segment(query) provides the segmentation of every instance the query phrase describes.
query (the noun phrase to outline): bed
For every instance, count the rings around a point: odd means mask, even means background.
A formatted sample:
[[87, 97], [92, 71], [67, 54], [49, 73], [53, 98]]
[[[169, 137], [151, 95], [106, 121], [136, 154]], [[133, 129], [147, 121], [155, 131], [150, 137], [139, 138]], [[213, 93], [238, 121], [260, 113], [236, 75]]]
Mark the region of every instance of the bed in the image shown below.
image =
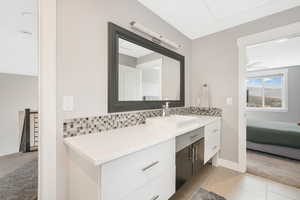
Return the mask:
[[297, 125], [297, 123], [288, 123], [284, 122], [268, 121], [248, 119], [247, 122], [247, 149], [259, 151], [273, 154], [290, 158], [300, 160], [300, 126]]

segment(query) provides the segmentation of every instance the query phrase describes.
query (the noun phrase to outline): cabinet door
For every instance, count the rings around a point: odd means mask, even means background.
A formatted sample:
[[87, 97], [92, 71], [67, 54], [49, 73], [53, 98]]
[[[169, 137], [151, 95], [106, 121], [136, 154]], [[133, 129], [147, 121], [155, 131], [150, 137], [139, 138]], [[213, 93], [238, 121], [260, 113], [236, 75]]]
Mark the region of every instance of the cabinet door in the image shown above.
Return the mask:
[[218, 121], [217, 121], [206, 126], [204, 131], [205, 138], [205, 142], [204, 159], [204, 163], [208, 162], [220, 149], [220, 141], [221, 123], [219, 119]]
[[176, 190], [177, 190], [187, 181], [192, 177], [193, 173], [192, 152], [192, 146], [190, 145], [180, 151], [176, 153]]
[[204, 139], [202, 139], [196, 142], [192, 145], [193, 149], [193, 158], [194, 156], [193, 163], [193, 175], [197, 175], [200, 171], [204, 164]]

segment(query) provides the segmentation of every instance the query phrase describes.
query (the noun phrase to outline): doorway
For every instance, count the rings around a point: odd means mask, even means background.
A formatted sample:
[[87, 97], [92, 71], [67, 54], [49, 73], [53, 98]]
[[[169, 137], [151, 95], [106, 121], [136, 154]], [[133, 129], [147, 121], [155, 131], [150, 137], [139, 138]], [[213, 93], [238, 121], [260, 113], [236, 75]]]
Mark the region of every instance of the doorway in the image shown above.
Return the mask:
[[7, 19], [1, 22], [1, 45], [0, 50], [1, 54], [0, 63], [0, 90], [1, 94], [0, 107], [0, 188], [0, 199], [27, 199], [32, 200], [37, 199], [38, 193], [38, 156], [40, 132], [39, 131], [39, 75], [38, 52], [38, 0], [22, 1], [13, 0], [11, 1], [1, 1], [1, 19]]
[[[250, 61], [247, 58], [247, 50], [252, 47], [257, 47], [263, 44], [271, 43], [278, 44], [288, 40], [286, 39], [294, 38], [300, 35], [300, 23], [296, 23], [287, 26], [281, 27], [241, 38], [238, 39], [239, 55], [239, 167], [241, 171], [246, 172], [247, 170], [247, 114], [249, 117], [249, 107], [260, 107], [266, 111], [270, 111], [269, 108], [274, 107], [271, 109], [278, 109], [277, 111], [285, 112], [288, 104], [288, 100], [284, 98], [272, 96], [269, 98], [251, 98], [254, 96], [261, 96], [259, 95], [250, 95], [253, 94], [257, 94], [257, 92], [262, 94], [270, 92], [268, 84], [283, 83], [280, 93], [282, 95], [286, 95], [285, 92], [284, 84], [287, 80], [284, 69], [280, 69], [273, 70], [273, 75], [269, 74], [270, 70], [263, 70], [259, 69], [253, 70], [253, 69], [263, 65], [255, 60]], [[254, 90], [249, 90], [249, 85], [266, 86], [265, 89]], [[252, 75], [249, 75], [249, 66], [252, 67]], [[257, 75], [257, 71], [261, 71], [261, 75]], [[278, 94], [279, 88], [278, 91], [270, 91]], [[298, 123], [294, 122], [294, 126], [296, 127]], [[248, 156], [253, 158], [253, 153]], [[266, 125], [266, 123], [262, 123], [262, 125]], [[271, 151], [275, 153], [275, 150]], [[248, 72], [247, 69], [247, 64], [248, 66]]]

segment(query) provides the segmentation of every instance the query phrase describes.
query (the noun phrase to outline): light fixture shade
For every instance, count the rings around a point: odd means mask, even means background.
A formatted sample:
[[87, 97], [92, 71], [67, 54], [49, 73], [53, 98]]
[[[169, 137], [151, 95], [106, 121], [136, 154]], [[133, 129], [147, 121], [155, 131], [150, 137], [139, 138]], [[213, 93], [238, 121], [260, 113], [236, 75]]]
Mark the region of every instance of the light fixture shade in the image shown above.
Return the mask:
[[173, 48], [178, 49], [182, 46], [180, 45], [179, 45], [172, 41], [167, 39], [168, 38], [165, 38], [161, 35], [140, 24], [134, 21], [133, 21], [129, 24], [133, 27], [132, 28], [144, 33], [150, 36], [156, 40], [158, 40], [167, 45]]
[[133, 28], [150, 36], [160, 40], [161, 37], [163, 37], [159, 34], [140, 24], [134, 21], [129, 24], [133, 27], [131, 28]]
[[177, 44], [174, 42], [163, 37], [162, 36], [161, 41], [171, 47], [176, 48], [174, 49], [178, 49], [182, 46], [178, 44]]

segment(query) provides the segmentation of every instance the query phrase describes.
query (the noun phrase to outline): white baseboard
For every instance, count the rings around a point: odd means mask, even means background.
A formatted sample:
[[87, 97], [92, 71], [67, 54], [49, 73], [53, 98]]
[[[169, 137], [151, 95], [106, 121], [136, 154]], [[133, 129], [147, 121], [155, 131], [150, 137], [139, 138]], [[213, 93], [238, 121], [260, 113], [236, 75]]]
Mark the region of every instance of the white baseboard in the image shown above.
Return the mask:
[[17, 150], [16, 152], [15, 151], [11, 152], [1, 153], [0, 156], [1, 157], [7, 156], [19, 153]]
[[220, 159], [219, 157], [218, 162], [218, 166], [219, 166], [230, 169], [235, 171], [242, 172], [244, 171], [242, 169], [241, 171], [239, 164], [235, 162], [223, 159]]

